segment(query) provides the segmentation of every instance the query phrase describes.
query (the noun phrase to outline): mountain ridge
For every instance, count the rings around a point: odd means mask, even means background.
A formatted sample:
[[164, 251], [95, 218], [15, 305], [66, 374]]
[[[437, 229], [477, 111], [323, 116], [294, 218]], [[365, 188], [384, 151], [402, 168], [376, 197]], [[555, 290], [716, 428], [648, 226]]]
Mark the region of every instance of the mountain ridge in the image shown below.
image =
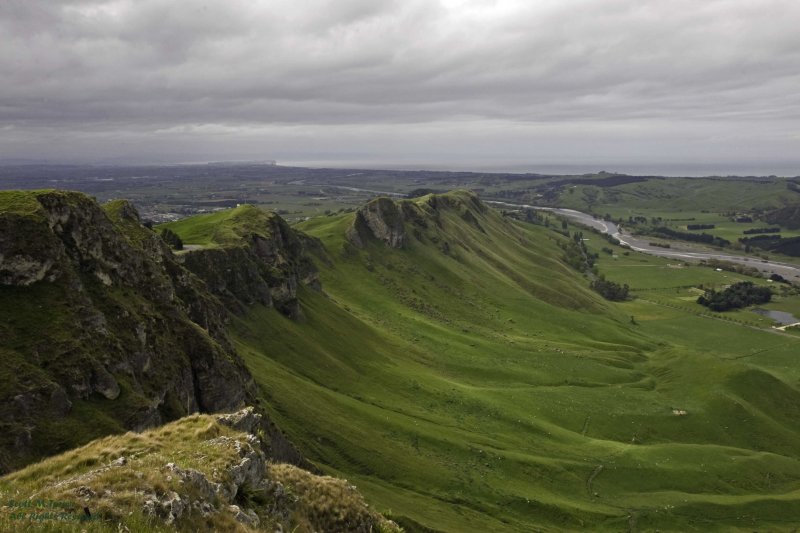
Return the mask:
[[[58, 306], [69, 287], [47, 279], [54, 271], [72, 273], [90, 293], [92, 308], [112, 317], [114, 308], [148, 303], [148, 291], [159, 290], [148, 317], [201, 330], [220, 347], [213, 354], [225, 356], [228, 342], [250, 375], [255, 405], [303, 454], [309, 467], [351, 480], [375, 507], [409, 531], [425, 528], [447, 531], [593, 530], [612, 531], [631, 529], [752, 531], [755, 525], [788, 526], [800, 520], [796, 480], [800, 478], [799, 433], [793, 425], [800, 396], [794, 339], [741, 326], [744, 315], [709, 317], [692, 312], [694, 285], [674, 287], [675, 283], [719, 283], [720, 276], [737, 276], [636, 254], [545, 214], [536, 215], [491, 209], [466, 190], [407, 199], [377, 198], [355, 210], [313, 218], [291, 226], [251, 205], [169, 223], [188, 245], [185, 252], [172, 252], [136, 219], [130, 205], [120, 201], [105, 205], [104, 213], [124, 241], [119, 246], [140, 258], [137, 275], [160, 271], [160, 277], [117, 294], [119, 280], [101, 243], [99, 257], [78, 250], [30, 285], [0, 286], [10, 326], [23, 339], [38, 331], [35, 320], [55, 325], [73, 315]], [[590, 289], [588, 277], [569, 265], [566, 245], [580, 239], [597, 255], [601, 273], [629, 282], [636, 299], [611, 303]], [[86, 405], [122, 405], [131, 388], [123, 385], [115, 401], [94, 390], [88, 401], [75, 399], [72, 410], [87, 415]], [[38, 194], [15, 200], [19, 216], [37, 217]], [[268, 457], [275, 457], [275, 438], [265, 431]], [[14, 340], [2, 349], [32, 354]], [[54, 291], [44, 311], [42, 286]], [[159, 288], [173, 287], [175, 305]], [[107, 318], [109, 332], [116, 333], [122, 326]], [[56, 237], [68, 249], [76, 239]], [[122, 431], [118, 424], [104, 428], [107, 434]]]

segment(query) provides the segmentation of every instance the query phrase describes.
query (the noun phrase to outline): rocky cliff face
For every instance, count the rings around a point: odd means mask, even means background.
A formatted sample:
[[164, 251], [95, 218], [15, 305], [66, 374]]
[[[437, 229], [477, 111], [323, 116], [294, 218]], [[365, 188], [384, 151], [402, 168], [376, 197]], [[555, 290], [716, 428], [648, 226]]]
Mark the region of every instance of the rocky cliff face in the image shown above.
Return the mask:
[[[83, 194], [51, 191], [5, 192], [0, 200], [0, 437], [0, 471], [6, 471], [37, 458], [111, 432], [153, 426], [192, 412], [230, 410], [255, 401], [253, 381], [224, 330], [228, 314], [223, 304], [206, 290], [206, 283], [184, 267], [155, 233], [141, 225], [135, 209], [127, 202], [115, 201], [103, 208]], [[269, 246], [254, 239], [247, 252], [253, 256], [279, 254]], [[267, 296], [283, 303], [292, 299], [268, 285]], [[313, 273], [296, 265], [299, 274], [313, 284]], [[281, 444], [289, 455], [296, 454], [289, 445]], [[291, 282], [287, 282], [285, 293], [291, 294]]]
[[316, 290], [320, 289], [318, 272], [311, 257], [312, 252], [324, 260], [324, 250], [317, 240], [295, 231], [278, 215], [243, 205], [234, 234], [236, 238], [223, 240], [217, 247], [189, 251], [181, 256], [184, 266], [205, 281], [209, 289], [234, 313], [243, 313], [251, 304], [258, 303], [274, 307], [287, 316], [297, 319], [303, 316], [297, 296], [298, 286], [302, 284]]
[[474, 193], [465, 190], [444, 194], [430, 194], [414, 200], [393, 200], [389, 198], [378, 198], [368, 203], [357, 211], [352, 224], [348, 229], [346, 236], [349, 242], [359, 248], [363, 248], [371, 241], [378, 241], [393, 248], [401, 248], [409, 241], [409, 234], [418, 240], [423, 240], [426, 232], [432, 235], [432, 239], [436, 242], [441, 239], [435, 234], [442, 226], [441, 212], [448, 211], [458, 213], [461, 218], [483, 232], [478, 218], [487, 212], [487, 208]]
[[347, 236], [349, 241], [359, 247], [364, 247], [370, 239], [376, 239], [393, 248], [401, 248], [406, 240], [404, 211], [401, 205], [388, 198], [377, 198], [364, 206], [357, 211], [353, 224], [348, 230]]

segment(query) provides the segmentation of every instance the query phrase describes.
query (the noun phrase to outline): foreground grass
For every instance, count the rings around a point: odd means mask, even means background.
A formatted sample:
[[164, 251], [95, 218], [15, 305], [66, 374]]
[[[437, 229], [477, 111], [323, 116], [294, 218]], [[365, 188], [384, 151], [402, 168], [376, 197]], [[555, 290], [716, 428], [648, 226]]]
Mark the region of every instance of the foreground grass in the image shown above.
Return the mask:
[[[252, 442], [245, 434], [220, 423], [211, 415], [192, 415], [152, 431], [105, 437], [82, 447], [35, 464], [0, 479], [0, 531], [114, 531], [145, 532], [158, 531], [271, 531], [282, 528], [298, 531], [335, 531], [347, 529], [346, 524], [373, 524], [376, 531], [396, 531], [396, 527], [368, 509], [360, 495], [353, 486], [340, 479], [314, 475], [291, 465], [269, 464], [266, 468], [266, 485], [274, 491], [241, 486], [234, 500], [218, 495], [211, 497], [198, 492], [198, 485], [186, 483], [174, 469], [195, 470], [214, 483], [228, 483], [230, 467], [240, 464], [242, 457], [238, 450]], [[187, 506], [172, 525], [167, 525], [163, 517], [150, 515], [143, 511], [147, 498], [166, 498], [181, 499]], [[260, 523], [247, 525], [235, 520], [236, 511], [228, 507], [235, 504], [239, 507], [253, 509]]]

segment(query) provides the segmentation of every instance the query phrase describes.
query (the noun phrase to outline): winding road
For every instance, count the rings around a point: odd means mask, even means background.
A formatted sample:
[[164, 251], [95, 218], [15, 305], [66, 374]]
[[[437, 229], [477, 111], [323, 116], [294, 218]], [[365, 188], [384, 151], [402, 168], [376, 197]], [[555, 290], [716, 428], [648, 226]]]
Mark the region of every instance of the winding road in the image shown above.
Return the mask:
[[756, 268], [764, 273], [776, 273], [786, 278], [793, 278], [800, 279], [800, 267], [792, 264], [737, 255], [714, 252], [681, 250], [673, 248], [668, 249], [651, 246], [646, 242], [624, 231], [613, 222], [597, 219], [591, 215], [571, 209], [546, 207], [495, 201], [483, 200], [489, 204], [551, 212], [569, 218], [580, 224], [596, 229], [602, 233], [611, 235], [621, 243], [636, 251], [662, 257], [673, 258], [685, 261], [696, 261], [714, 259], [732, 262]]

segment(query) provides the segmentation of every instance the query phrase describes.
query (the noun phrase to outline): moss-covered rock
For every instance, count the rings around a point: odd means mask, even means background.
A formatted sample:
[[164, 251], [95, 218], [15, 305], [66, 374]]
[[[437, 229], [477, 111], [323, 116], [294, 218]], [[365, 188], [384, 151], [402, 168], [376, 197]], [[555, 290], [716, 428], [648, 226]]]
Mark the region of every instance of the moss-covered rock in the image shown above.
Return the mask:
[[[454, 211], [464, 220], [482, 232], [485, 232], [479, 220], [483, 218], [488, 209], [475, 194], [469, 191], [454, 191], [442, 194], [428, 194], [419, 198], [396, 200], [385, 197], [376, 198], [358, 210], [346, 234], [348, 241], [359, 248], [365, 248], [370, 241], [377, 241], [394, 248], [402, 248], [407, 243], [409, 234], [419, 240], [425, 240], [425, 230], [432, 228], [442, 229], [442, 211]], [[428, 238], [434, 242], [442, 240], [435, 230]], [[442, 246], [443, 251], [449, 249], [446, 241]]]
[[404, 211], [401, 204], [394, 201], [389, 198], [381, 197], [370, 202], [358, 210], [353, 223], [348, 232], [348, 239], [355, 245], [363, 248], [369, 239], [376, 239], [383, 242], [393, 248], [401, 248], [406, 240]]

